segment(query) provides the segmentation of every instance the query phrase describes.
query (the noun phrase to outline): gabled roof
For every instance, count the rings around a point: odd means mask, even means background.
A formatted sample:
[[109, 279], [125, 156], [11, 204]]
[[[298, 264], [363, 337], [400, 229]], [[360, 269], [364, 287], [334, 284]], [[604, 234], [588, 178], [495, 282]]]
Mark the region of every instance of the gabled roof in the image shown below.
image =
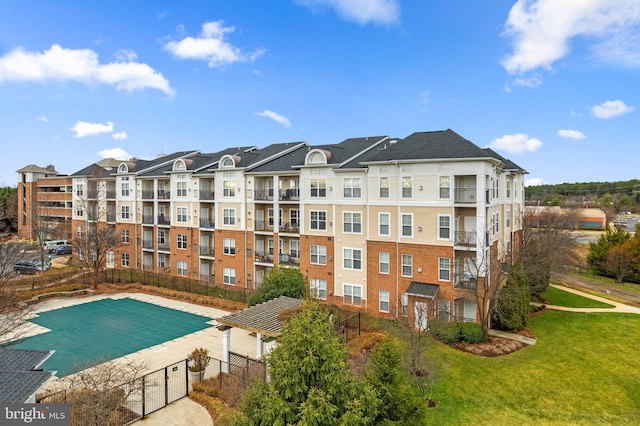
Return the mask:
[[41, 173], [58, 175], [59, 174], [55, 169], [54, 165], [50, 165], [46, 167], [41, 167], [34, 164], [30, 164], [16, 171], [18, 173]]
[[282, 332], [282, 325], [279, 320], [280, 313], [286, 310], [295, 309], [301, 306], [303, 302], [302, 300], [284, 296], [279, 297], [245, 309], [241, 311], [217, 319], [218, 323], [223, 326], [240, 328], [262, 334], [271, 337], [279, 337]]
[[304, 144], [304, 142], [287, 142], [285, 143], [281, 143], [273, 144], [263, 148], [242, 152], [237, 155], [240, 159], [240, 161], [236, 163], [236, 168], [250, 168], [253, 166], [258, 166], [265, 162], [269, 161], [278, 157], [278, 154], [283, 155], [288, 151], [294, 149], [297, 145]]
[[300, 142], [301, 146], [298, 148], [272, 160], [250, 169], [249, 173], [262, 173], [285, 172], [289, 172], [293, 170], [292, 168], [304, 164], [305, 158], [309, 151], [309, 147], [305, 142]]
[[311, 149], [318, 149], [327, 151], [331, 153], [331, 158], [328, 164], [341, 164], [344, 162], [349, 160], [363, 151], [373, 146], [387, 136], [373, 136], [369, 137], [350, 138], [336, 144], [312, 146]]
[[436, 284], [431, 284], [412, 281], [405, 294], [412, 296], [432, 298], [436, 295], [438, 291], [440, 286]]
[[104, 178], [113, 177], [112, 175], [116, 172], [117, 168], [106, 167], [102, 166], [97, 163], [94, 163], [72, 174], [71, 177], [79, 177], [100, 178]]
[[489, 148], [485, 148], [484, 150], [492, 156], [492, 157], [500, 159], [503, 163], [503, 169], [506, 171], [517, 171], [526, 173], [526, 171], [512, 161], [508, 159], [505, 158], [491, 149]]
[[54, 372], [38, 371], [36, 370], [46, 359], [50, 357], [53, 351], [49, 351], [22, 349], [16, 349], [4, 347], [0, 347], [0, 403], [4, 404], [9, 403], [18, 404], [22, 404], [28, 401], [55, 373]]

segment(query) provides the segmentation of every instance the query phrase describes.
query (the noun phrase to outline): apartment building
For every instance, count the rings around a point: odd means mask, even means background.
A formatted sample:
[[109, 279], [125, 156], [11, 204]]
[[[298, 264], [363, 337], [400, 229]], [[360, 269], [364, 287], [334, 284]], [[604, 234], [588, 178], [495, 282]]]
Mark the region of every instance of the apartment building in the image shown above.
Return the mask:
[[415, 133], [403, 139], [380, 136], [347, 139], [337, 144], [312, 146], [305, 142], [281, 143], [259, 148], [252, 146], [231, 148], [215, 153], [183, 151], [149, 160], [114, 161], [98, 163], [71, 175], [73, 194], [72, 226], [74, 237], [81, 237], [91, 222], [100, 222], [111, 228], [116, 242], [107, 260], [107, 267], [145, 269], [252, 290], [260, 286], [266, 272], [275, 267], [299, 268], [309, 280], [311, 294], [322, 300], [388, 318], [405, 318], [414, 323], [433, 317], [473, 321], [478, 319], [477, 300], [478, 283], [494, 279], [491, 265], [507, 264], [519, 253], [522, 227], [525, 170], [491, 150], [480, 148], [451, 130]]

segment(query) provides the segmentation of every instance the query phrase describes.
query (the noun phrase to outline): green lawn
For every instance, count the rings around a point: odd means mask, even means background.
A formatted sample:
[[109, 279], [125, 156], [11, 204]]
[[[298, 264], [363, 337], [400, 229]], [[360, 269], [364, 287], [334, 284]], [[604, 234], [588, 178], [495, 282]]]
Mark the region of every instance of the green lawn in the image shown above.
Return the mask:
[[618, 283], [615, 279], [601, 276], [595, 274], [591, 272], [585, 271], [574, 271], [568, 274], [577, 278], [585, 279], [594, 283], [598, 284], [614, 289], [616, 289], [636, 294], [640, 294], [640, 284], [626, 282]]
[[542, 295], [544, 299], [548, 304], [575, 308], [613, 308], [614, 306], [606, 303], [581, 296], [553, 287], [549, 286]]
[[450, 425], [467, 424], [479, 425], [549, 425], [640, 424], [640, 366], [638, 359], [640, 328], [640, 315], [611, 313], [586, 314], [550, 311], [531, 320], [530, 329], [537, 339], [537, 344], [506, 356], [495, 358], [483, 358], [464, 353], [437, 343], [428, 351], [428, 357], [440, 366], [439, 378], [435, 386], [433, 399], [438, 403], [430, 412], [426, 424]]

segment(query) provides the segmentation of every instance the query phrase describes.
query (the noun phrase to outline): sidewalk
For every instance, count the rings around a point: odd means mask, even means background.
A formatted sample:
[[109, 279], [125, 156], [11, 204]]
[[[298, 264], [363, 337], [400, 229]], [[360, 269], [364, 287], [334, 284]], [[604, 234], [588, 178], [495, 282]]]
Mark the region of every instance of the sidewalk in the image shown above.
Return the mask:
[[532, 305], [540, 307], [544, 305], [548, 309], [550, 309], [571, 312], [594, 313], [614, 312], [625, 313], [640, 314], [640, 308], [621, 303], [602, 297], [597, 296], [578, 290], [569, 287], [551, 284], [552, 287], [568, 292], [587, 298], [599, 301], [614, 306], [611, 308], [576, 308], [531, 302]]
[[145, 426], [164, 426], [168, 425], [175, 426], [213, 426], [213, 421], [208, 411], [203, 407], [189, 398], [185, 397], [151, 414], [145, 418], [135, 422], [136, 425]]

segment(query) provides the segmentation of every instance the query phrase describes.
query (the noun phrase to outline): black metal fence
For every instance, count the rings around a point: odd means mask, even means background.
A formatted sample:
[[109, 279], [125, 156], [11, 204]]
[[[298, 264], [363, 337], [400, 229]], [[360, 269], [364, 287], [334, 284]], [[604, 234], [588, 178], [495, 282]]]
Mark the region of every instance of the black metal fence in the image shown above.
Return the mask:
[[338, 320], [334, 325], [334, 329], [344, 344], [355, 338], [359, 336], [361, 331], [361, 320], [360, 313], [356, 313], [348, 317], [343, 320]]
[[11, 280], [11, 286], [22, 291], [35, 291], [65, 284], [83, 284], [87, 285], [91, 283], [91, 277], [86, 272], [76, 270], [62, 273], [53, 273], [51, 270], [44, 274], [38, 274], [18, 277]]
[[70, 407], [70, 426], [101, 425], [120, 426], [132, 423], [188, 395], [188, 387], [187, 360], [183, 360], [129, 382], [99, 392], [86, 389], [75, 389], [61, 391], [36, 398], [38, 403], [44, 404], [57, 403], [67, 403]]

